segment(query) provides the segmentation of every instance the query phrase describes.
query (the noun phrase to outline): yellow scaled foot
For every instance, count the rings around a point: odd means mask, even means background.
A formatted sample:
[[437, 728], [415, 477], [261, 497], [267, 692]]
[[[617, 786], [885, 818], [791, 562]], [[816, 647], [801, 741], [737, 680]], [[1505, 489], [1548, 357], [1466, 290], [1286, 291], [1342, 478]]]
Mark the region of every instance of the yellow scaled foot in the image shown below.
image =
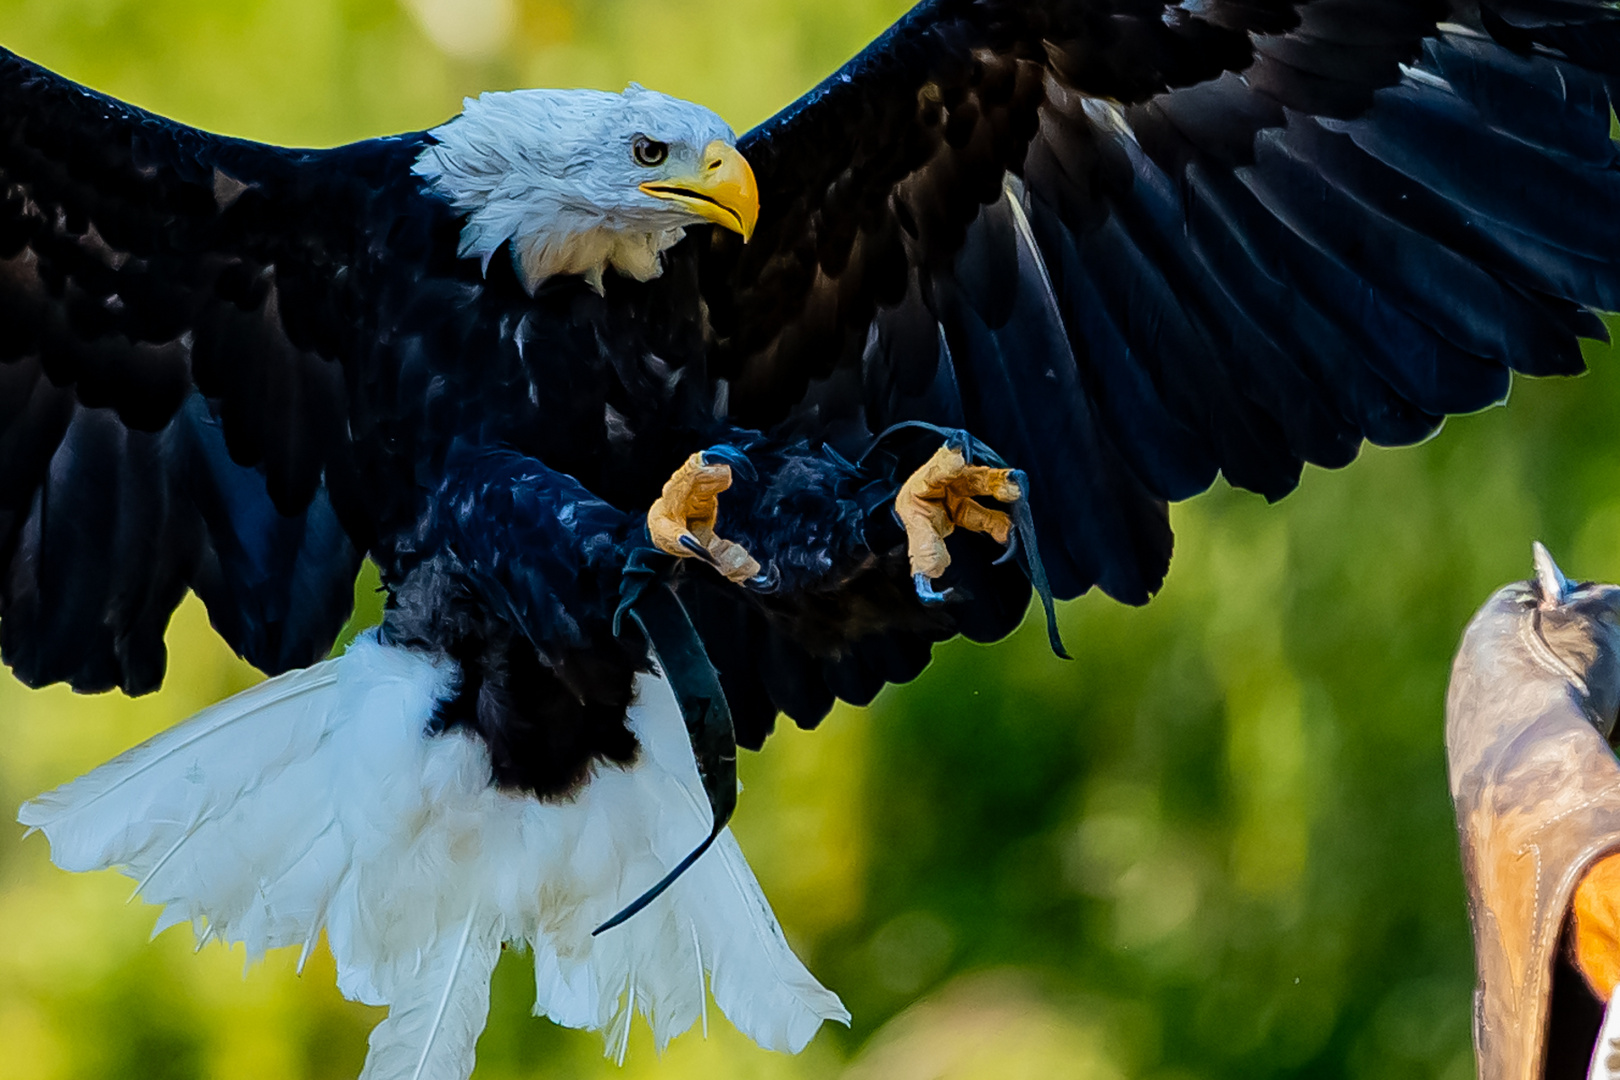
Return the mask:
[[761, 573], [761, 565], [742, 546], [716, 536], [715, 530], [718, 514], [718, 496], [732, 485], [732, 469], [726, 464], [705, 464], [703, 453], [694, 453], [667, 481], [660, 496], [649, 509], [647, 521], [650, 537], [657, 548], [671, 555], [703, 558], [730, 580], [740, 584], [755, 578]]
[[906, 530], [911, 570], [918, 582], [940, 578], [951, 562], [944, 540], [957, 528], [989, 534], [1002, 544], [1007, 543], [1013, 526], [1009, 515], [976, 502], [974, 497], [987, 496], [1008, 504], [1022, 498], [1022, 490], [1012, 478], [1012, 470], [969, 465], [962, 450], [945, 445], [905, 481], [895, 499], [895, 509]]

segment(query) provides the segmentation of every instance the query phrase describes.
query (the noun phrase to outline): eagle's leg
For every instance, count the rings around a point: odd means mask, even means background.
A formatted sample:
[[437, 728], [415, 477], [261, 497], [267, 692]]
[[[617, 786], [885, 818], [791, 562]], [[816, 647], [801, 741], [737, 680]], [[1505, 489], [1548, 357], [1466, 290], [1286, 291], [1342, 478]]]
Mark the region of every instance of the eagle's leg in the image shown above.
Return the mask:
[[1006, 504], [1014, 504], [1024, 496], [1012, 469], [969, 464], [964, 448], [954, 440], [947, 441], [900, 486], [893, 506], [906, 532], [911, 573], [919, 596], [926, 603], [940, 603], [950, 591], [936, 591], [931, 584], [947, 570], [952, 560], [944, 540], [957, 528], [986, 533], [1004, 545], [1010, 542], [1014, 524], [1009, 514], [975, 501], [984, 495]]
[[745, 455], [723, 446], [692, 454], [664, 485], [662, 493], [649, 509], [646, 521], [650, 538], [658, 549], [680, 558], [701, 557], [731, 581], [741, 584], [759, 580], [762, 565], [742, 546], [718, 536], [715, 531], [718, 518], [718, 496], [732, 486], [734, 467], [747, 479], [753, 479], [753, 470]]

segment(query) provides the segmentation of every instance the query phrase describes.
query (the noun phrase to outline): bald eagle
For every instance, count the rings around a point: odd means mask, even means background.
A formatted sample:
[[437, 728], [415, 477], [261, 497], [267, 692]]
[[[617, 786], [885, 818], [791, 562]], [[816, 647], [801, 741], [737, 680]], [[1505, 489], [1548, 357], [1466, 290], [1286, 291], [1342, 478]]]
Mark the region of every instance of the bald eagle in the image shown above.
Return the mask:
[[[844, 1008], [793, 956], [725, 826], [735, 802], [735, 747], [759, 748], [780, 711], [802, 725], [920, 672], [937, 640], [1006, 636], [1038, 595], [1058, 650], [1051, 603], [1094, 588], [1142, 604], [1161, 584], [1172, 548], [1166, 506], [1225, 478], [1275, 500], [1296, 486], [1303, 463], [1342, 467], [1365, 441], [1400, 446], [1506, 396], [1512, 374], [1572, 374], [1620, 298], [1620, 155], [1609, 134], [1620, 61], [1620, 13], [1584, 0], [1435, 4], [1390, 0], [926, 0], [819, 87], [740, 140], [712, 111], [645, 90], [488, 93], [440, 128], [324, 150], [293, 150], [209, 135], [127, 106], [0, 53], [0, 655], [25, 682], [144, 693], [163, 679], [163, 628], [188, 589], [232, 648], [273, 677], [22, 808], [66, 869], [121, 868], [175, 922], [250, 951], [330, 941], [344, 993], [391, 1009], [372, 1037], [367, 1077], [466, 1077], [502, 943], [532, 948], [540, 1013], [622, 1039], [639, 1010], [663, 1040], [696, 1022], [707, 993], [761, 1044], [795, 1050]], [[329, 660], [363, 556], [377, 563], [388, 598], [383, 626]]]

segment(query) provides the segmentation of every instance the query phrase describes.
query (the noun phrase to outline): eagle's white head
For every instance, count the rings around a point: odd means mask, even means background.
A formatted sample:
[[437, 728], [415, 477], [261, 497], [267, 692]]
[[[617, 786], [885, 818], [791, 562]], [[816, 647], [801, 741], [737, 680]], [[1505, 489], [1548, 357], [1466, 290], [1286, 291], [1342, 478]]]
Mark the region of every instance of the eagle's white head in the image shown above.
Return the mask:
[[531, 292], [553, 275], [578, 274], [601, 292], [603, 272], [609, 268], [641, 281], [661, 273], [660, 253], [678, 241], [689, 224], [714, 223], [750, 237], [759, 211], [754, 174], [735, 146], [735, 133], [712, 110], [633, 85], [620, 94], [588, 90], [532, 90], [490, 93], [465, 101], [463, 114], [431, 132], [436, 142], [420, 153], [413, 171], [468, 217], [461, 233], [459, 255], [480, 260], [485, 269], [500, 246], [509, 240], [519, 277]]

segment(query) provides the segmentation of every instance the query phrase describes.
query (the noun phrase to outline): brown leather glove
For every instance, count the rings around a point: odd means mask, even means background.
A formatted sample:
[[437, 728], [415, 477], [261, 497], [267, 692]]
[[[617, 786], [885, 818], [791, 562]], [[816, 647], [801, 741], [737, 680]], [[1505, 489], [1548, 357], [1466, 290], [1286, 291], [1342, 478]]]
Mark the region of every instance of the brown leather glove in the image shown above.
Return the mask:
[[[1620, 587], [1569, 584], [1537, 544], [1537, 578], [1503, 588], [1477, 613], [1465, 633], [1453, 670], [1447, 704], [1446, 739], [1451, 790], [1458, 822], [1477, 962], [1474, 1033], [1480, 1080], [1541, 1080], [1545, 1060], [1554, 968], [1573, 895], [1585, 875], [1607, 854], [1620, 850], [1620, 765], [1610, 747], [1620, 695]], [[1608, 901], [1601, 871], [1583, 891], [1592, 911], [1586, 936], [1589, 984], [1604, 981], [1595, 971], [1607, 957], [1603, 936], [1620, 941], [1620, 927], [1608, 925], [1620, 909], [1620, 896]], [[1589, 1030], [1582, 1047], [1559, 1046], [1559, 1057], [1590, 1056], [1597, 1031]]]

